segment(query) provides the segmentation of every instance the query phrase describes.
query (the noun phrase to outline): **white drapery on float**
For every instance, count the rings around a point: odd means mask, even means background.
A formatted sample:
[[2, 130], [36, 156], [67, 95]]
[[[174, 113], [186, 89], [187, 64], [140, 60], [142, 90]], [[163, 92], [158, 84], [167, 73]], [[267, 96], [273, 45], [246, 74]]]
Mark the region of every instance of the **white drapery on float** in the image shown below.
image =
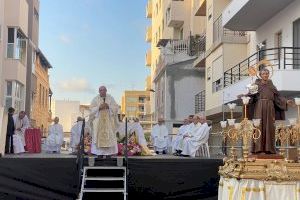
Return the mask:
[[244, 179], [238, 180], [235, 178], [223, 178], [222, 175], [219, 184], [218, 200], [300, 200], [300, 181], [278, 182], [272, 181], [268, 181], [249, 179]]

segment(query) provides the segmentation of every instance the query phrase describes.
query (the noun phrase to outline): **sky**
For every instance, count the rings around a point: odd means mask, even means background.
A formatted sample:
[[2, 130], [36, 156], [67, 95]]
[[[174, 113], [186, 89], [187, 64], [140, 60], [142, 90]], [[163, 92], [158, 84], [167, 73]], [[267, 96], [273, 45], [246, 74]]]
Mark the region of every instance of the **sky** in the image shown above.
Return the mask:
[[39, 17], [40, 21], [39, 46], [42, 51], [53, 67], [50, 71], [50, 86], [54, 93], [54, 100], [78, 100], [84, 104], [89, 103], [98, 93], [98, 87], [101, 85], [106, 85], [109, 93], [115, 97], [116, 101], [121, 102], [121, 97], [124, 90], [144, 90], [146, 76], [151, 73], [145, 65], [145, 54], [149, 44], [145, 43], [145, 38], [146, 26], [150, 23], [145, 16], [145, 8], [147, 0], [40, 0], [40, 10]]

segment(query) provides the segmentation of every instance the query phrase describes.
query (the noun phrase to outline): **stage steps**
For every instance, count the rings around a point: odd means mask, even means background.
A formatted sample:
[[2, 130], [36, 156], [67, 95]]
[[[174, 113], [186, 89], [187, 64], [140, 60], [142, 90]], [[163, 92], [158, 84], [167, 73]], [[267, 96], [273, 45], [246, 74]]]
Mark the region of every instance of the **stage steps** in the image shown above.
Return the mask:
[[115, 200], [122, 199], [126, 200], [127, 196], [126, 185], [126, 167], [110, 166], [85, 166], [83, 169], [83, 174], [80, 194], [79, 195], [79, 200], [88, 199], [101, 199], [106, 198], [104, 199], [110, 198]]

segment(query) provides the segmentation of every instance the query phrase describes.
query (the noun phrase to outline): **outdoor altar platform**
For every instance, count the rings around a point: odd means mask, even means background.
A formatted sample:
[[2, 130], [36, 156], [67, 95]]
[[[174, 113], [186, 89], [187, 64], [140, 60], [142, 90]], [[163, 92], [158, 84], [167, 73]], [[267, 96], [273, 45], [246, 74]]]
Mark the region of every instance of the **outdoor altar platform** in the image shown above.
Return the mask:
[[[219, 177], [218, 172], [218, 168], [222, 163], [222, 158], [218, 157], [212, 158], [191, 158], [177, 157], [169, 155], [158, 155], [145, 157], [138, 156], [134, 157], [129, 157], [128, 164], [129, 175], [128, 176], [128, 199], [158, 200], [165, 199], [187, 200], [204, 199], [217, 199]], [[76, 162], [76, 156], [67, 154], [32, 154], [10, 155], [0, 158], [0, 199], [11, 200], [45, 200], [54, 199], [61, 200], [76, 199], [78, 194], [78, 174]], [[116, 165], [117, 156], [107, 160], [96, 160], [95, 165]], [[101, 195], [94, 198], [88, 198], [89, 200], [96, 199], [108, 199]], [[89, 160], [85, 158], [86, 164]], [[110, 199], [118, 199], [117, 197]]]

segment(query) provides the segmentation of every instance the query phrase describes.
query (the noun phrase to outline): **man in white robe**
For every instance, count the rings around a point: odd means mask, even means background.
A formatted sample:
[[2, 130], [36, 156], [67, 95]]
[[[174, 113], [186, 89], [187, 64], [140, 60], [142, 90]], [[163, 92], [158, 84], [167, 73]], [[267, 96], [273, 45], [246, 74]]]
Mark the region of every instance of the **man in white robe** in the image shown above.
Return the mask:
[[159, 153], [166, 154], [168, 143], [168, 131], [167, 127], [163, 124], [164, 122], [165, 121], [161, 118], [158, 119], [158, 124], [157, 124], [152, 128], [151, 135], [154, 148], [156, 154], [161, 154]]
[[105, 86], [101, 86], [99, 89], [99, 94], [92, 101], [90, 106], [91, 110], [90, 117], [92, 120], [92, 136], [91, 153], [96, 155], [103, 156], [108, 156], [113, 155], [118, 153], [117, 139], [116, 134], [119, 125], [118, 118], [118, 112], [119, 106], [111, 95], [107, 94], [107, 90]]
[[25, 146], [26, 146], [25, 141], [25, 131], [30, 127], [30, 123], [25, 111], [21, 111], [20, 113], [13, 116], [14, 123], [15, 129], [13, 137], [13, 141], [14, 151], [15, 154], [24, 153], [25, 151], [24, 145]]
[[191, 134], [191, 133], [193, 130], [195, 126], [194, 121], [194, 115], [189, 115], [188, 119], [188, 123], [189, 123], [182, 132], [179, 137], [176, 137], [176, 143], [175, 143], [173, 148], [175, 152], [173, 155], [178, 156], [180, 156], [182, 151], [183, 144], [183, 140], [185, 136]]
[[208, 141], [209, 133], [210, 128], [206, 122], [206, 118], [203, 116], [195, 115], [194, 120], [195, 120], [194, 123], [195, 125], [191, 133], [185, 135], [183, 141], [181, 154], [184, 156], [196, 157], [195, 156], [196, 152], [200, 146], [202, 144]]
[[178, 155], [179, 153], [179, 149], [178, 151], [180, 143], [183, 138], [183, 136], [185, 133], [188, 127], [189, 123], [189, 119], [184, 119], [183, 125], [181, 126], [180, 127], [176, 136], [173, 140], [172, 143], [172, 152], [174, 155]]
[[81, 117], [77, 117], [77, 122], [72, 126], [71, 131], [70, 146], [72, 149], [72, 153], [76, 153], [78, 149], [78, 146], [80, 142], [81, 132], [82, 131], [83, 119]]
[[45, 150], [49, 153], [60, 153], [61, 149], [61, 147], [64, 141], [64, 137], [63, 128], [61, 124], [59, 124], [59, 119], [60, 118], [56, 117], [54, 119], [54, 124], [49, 127], [49, 133], [47, 138], [45, 142]]

